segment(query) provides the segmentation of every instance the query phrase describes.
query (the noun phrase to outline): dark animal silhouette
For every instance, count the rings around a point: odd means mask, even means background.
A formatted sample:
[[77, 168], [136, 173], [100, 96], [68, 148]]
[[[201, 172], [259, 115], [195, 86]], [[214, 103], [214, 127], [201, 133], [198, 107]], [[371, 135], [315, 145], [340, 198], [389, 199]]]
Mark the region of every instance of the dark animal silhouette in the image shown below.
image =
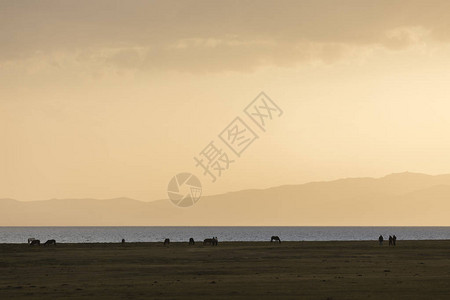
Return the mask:
[[213, 246], [217, 246], [218, 245], [218, 241], [217, 237], [212, 237], [214, 238], [209, 238], [204, 240], [203, 245], [205, 245], [209, 244]]
[[125, 243], [125, 239], [123, 239], [121, 241], [123, 245]]
[[47, 240], [44, 244], [44, 246], [52, 245], [56, 245], [56, 241], [53, 239], [49, 240]]
[[382, 235], [380, 235], [378, 241], [379, 241], [379, 245], [382, 246], [383, 240], [384, 240]]
[[164, 241], [164, 245], [169, 245], [170, 243], [170, 239], [166, 238]]
[[389, 246], [392, 246], [393, 244], [393, 240], [392, 236], [389, 236]]
[[195, 242], [193, 238], [190, 238], [189, 241], [189, 245], [195, 245]]
[[31, 241], [30, 244], [31, 245], [40, 245], [40, 240], [35, 239]]
[[29, 244], [36, 239], [34, 238], [28, 238], [28, 244]]
[[204, 239], [203, 244], [204, 245], [210, 244], [211, 246], [213, 243], [213, 239], [211, 238], [207, 238], [209, 239]]
[[396, 242], [397, 238], [394, 234], [392, 240], [393, 238], [393, 246], [396, 246]]
[[271, 242], [272, 242], [276, 241], [274, 242], [279, 241], [277, 242], [281, 243], [281, 241], [279, 237], [277, 236], [272, 236], [271, 238]]

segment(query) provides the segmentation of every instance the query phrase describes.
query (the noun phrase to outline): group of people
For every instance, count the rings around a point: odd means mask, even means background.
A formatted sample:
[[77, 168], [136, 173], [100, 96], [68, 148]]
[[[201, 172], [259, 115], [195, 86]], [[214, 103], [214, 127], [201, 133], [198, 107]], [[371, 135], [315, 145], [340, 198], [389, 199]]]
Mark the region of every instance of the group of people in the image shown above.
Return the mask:
[[[396, 246], [396, 242], [397, 238], [394, 234], [393, 236], [389, 235], [389, 246]], [[380, 235], [378, 241], [379, 241], [379, 245], [382, 246], [384, 239], [382, 235]]]

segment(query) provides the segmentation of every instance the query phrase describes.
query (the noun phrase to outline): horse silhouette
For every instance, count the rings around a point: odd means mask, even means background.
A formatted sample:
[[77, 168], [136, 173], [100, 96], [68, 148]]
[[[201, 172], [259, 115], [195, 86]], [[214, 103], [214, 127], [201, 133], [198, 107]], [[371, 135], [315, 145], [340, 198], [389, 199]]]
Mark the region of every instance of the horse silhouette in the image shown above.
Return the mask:
[[217, 237], [212, 237], [214, 238], [210, 238], [204, 239], [203, 245], [205, 245], [209, 244], [213, 246], [217, 246], [218, 245], [218, 241]]
[[169, 245], [170, 243], [170, 239], [166, 238], [164, 241], [164, 245]]
[[34, 238], [28, 238], [28, 244], [29, 244], [36, 239]]
[[272, 236], [271, 238], [271, 242], [272, 242], [276, 241], [274, 242], [279, 241], [277, 242], [281, 243], [281, 241], [279, 237], [277, 236]]
[[189, 241], [189, 245], [195, 245], [195, 242], [193, 238], [190, 238]]
[[53, 239], [49, 240], [47, 240], [44, 244], [44, 246], [51, 245], [56, 245], [56, 241]]
[[204, 239], [203, 244], [203, 245], [207, 245], [208, 244], [213, 245], [213, 238], [206, 238], [208, 239]]
[[30, 243], [31, 247], [33, 245], [40, 245], [40, 240], [35, 239], [31, 241]]

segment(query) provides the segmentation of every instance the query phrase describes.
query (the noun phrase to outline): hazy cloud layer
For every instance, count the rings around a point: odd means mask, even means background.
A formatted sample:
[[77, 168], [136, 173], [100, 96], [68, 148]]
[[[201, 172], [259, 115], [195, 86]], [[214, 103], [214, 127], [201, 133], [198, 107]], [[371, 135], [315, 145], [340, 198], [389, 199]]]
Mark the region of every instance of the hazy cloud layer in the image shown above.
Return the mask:
[[449, 1], [328, 1], [92, 1], [3, 1], [0, 5], [0, 65], [36, 57], [68, 57], [80, 63], [90, 63], [127, 69], [160, 70], [177, 70], [190, 72], [251, 71], [260, 66], [269, 65], [289, 66], [304, 61], [315, 61], [332, 62], [355, 49], [366, 47], [383, 47], [396, 50], [424, 41], [448, 41], [450, 37], [448, 12], [450, 8]]

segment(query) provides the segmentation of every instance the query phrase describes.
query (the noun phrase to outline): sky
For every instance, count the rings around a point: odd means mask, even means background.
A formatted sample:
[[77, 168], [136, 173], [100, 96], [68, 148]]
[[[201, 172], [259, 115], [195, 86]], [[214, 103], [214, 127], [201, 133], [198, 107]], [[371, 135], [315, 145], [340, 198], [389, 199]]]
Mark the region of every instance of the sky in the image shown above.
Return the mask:
[[[191, 172], [200, 179], [205, 196], [239, 190], [351, 177], [377, 177], [404, 171], [438, 174], [450, 173], [450, 117], [450, 28], [450, 3], [446, 1], [123, 1], [45, 1], [0, 1], [0, 197], [26, 201], [56, 198], [111, 198], [125, 196], [145, 201], [167, 198], [167, 186], [172, 177], [181, 172]], [[259, 136], [238, 158], [218, 136], [237, 116]], [[212, 142], [234, 162], [213, 181], [194, 160]], [[262, 91], [284, 112], [274, 115], [263, 132], [243, 111]]]

